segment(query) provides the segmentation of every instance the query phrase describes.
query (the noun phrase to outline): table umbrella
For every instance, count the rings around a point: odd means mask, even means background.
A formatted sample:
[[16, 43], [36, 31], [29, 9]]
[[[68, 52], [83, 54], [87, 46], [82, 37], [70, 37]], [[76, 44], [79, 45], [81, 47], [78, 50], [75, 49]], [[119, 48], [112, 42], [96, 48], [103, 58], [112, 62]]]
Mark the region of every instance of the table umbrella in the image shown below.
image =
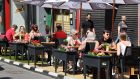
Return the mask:
[[123, 1], [127, 4], [140, 4], [140, 0], [125, 0]]
[[113, 36], [114, 28], [114, 24], [115, 10], [115, 4], [140, 4], [140, 0], [91, 0], [88, 2], [97, 2], [110, 3], [113, 5], [112, 12], [112, 38]]
[[[89, 2], [89, 0], [28, 0], [30, 1], [26, 0], [25, 2], [30, 4], [37, 5], [42, 7], [51, 8], [63, 9], [74, 10], [78, 10], [79, 8], [80, 12], [82, 10], [88, 10], [103, 9], [112, 9], [112, 5], [111, 5], [108, 3], [102, 2], [104, 1], [100, 2], [99, 1], [97, 2], [96, 2], [92, 1], [94, 2]], [[50, 11], [53, 13], [52, 11], [54, 10]]]
[[103, 9], [112, 9], [112, 5], [108, 4], [110, 3], [106, 3], [96, 2], [90, 3], [86, 0], [79, 0], [75, 1], [77, 0], [73, 0], [63, 1], [65, 2], [61, 1], [59, 2], [56, 0], [56, 3], [55, 0], [51, 1], [52, 0], [46, 0], [42, 6], [40, 7], [45, 7], [49, 8], [49, 5], [53, 5], [53, 8], [63, 9], [67, 9], [71, 10], [69, 9], [74, 10], [80, 9], [84, 10], [88, 10]]
[[109, 3], [122, 4], [140, 4], [140, 0], [113, 0], [115, 1], [111, 0], [89, 0], [89, 2], [102, 2]]
[[[84, 10], [88, 10], [92, 11], [90, 10], [101, 9], [112, 9], [112, 5], [108, 4], [110, 3], [107, 3], [103, 2], [105, 3], [101, 2], [95, 2], [97, 3], [92, 2], [90, 3], [86, 0], [70, 0], [63, 2], [51, 2], [51, 0], [50, 1], [48, 0], [44, 2], [45, 4], [41, 6], [44, 7], [48, 7], [51, 3], [53, 6], [53, 8], [63, 9], [74, 10], [81, 10], [79, 11]], [[63, 26], [63, 23], [62, 24]]]

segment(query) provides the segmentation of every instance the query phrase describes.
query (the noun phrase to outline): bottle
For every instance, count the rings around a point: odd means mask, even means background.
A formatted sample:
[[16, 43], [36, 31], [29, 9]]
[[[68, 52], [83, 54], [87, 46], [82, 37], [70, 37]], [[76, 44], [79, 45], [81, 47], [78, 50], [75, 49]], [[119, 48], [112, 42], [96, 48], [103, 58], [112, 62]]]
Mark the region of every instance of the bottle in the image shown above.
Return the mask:
[[48, 36], [46, 36], [46, 42], [48, 42]]
[[21, 41], [21, 33], [19, 36], [19, 40]]

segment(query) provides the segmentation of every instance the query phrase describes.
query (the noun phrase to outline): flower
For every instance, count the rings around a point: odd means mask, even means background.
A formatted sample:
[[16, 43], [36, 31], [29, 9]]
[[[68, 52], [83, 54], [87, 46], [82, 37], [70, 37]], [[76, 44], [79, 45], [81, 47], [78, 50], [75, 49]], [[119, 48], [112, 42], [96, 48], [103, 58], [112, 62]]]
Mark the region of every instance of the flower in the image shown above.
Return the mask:
[[31, 44], [35, 46], [42, 46], [41, 42], [38, 40], [31, 40]]
[[88, 55], [93, 56], [108, 56], [102, 51], [104, 50], [95, 50], [97, 49], [93, 50], [89, 52], [88, 51]]

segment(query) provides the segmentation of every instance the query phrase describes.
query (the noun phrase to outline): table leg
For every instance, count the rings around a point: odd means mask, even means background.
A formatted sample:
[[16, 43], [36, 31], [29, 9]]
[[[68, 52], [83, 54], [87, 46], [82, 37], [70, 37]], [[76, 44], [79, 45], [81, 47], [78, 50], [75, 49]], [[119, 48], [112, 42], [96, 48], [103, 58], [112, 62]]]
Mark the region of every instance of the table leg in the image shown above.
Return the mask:
[[36, 52], [34, 52], [34, 65], [36, 68]]
[[83, 69], [84, 73], [83, 71], [84, 75], [84, 79], [86, 79], [86, 73], [87, 69], [86, 71], [86, 65], [84, 63], [84, 71]]
[[43, 63], [44, 55], [44, 51], [40, 52], [42, 53], [42, 65], [43, 67]]
[[16, 46], [15, 53], [15, 60], [17, 60], [17, 57], [18, 51]]
[[139, 61], [139, 79], [140, 79], [140, 59]]
[[75, 74], [76, 68], [76, 60], [74, 55], [74, 57], [73, 68], [73, 76]]
[[65, 72], [65, 61], [61, 61], [63, 62], [63, 72]]
[[100, 71], [101, 69], [100, 64], [99, 62], [98, 69], [98, 79], [100, 79]]
[[57, 72], [57, 59], [55, 57], [55, 72]]
[[112, 75], [111, 72], [112, 71], [110, 66], [110, 62], [108, 60], [108, 64], [106, 72], [107, 73], [106, 78], [107, 79], [111, 79], [112, 76], [110, 75]]
[[29, 49], [27, 53], [28, 61], [28, 66], [30, 62], [30, 58]]
[[10, 50], [10, 54], [9, 52], [10, 57], [9, 57], [11, 60], [11, 48]]
[[50, 52], [50, 58], [49, 56], [50, 63], [50, 67], [51, 65], [51, 59], [52, 49]]
[[1, 45], [0, 48], [0, 55], [2, 55]]
[[67, 59], [65, 62], [65, 74], [66, 76], [67, 68]]
[[8, 53], [7, 52], [7, 46], [5, 44], [4, 48], [4, 52], [5, 50], [4, 54]]
[[22, 56], [22, 60], [23, 60], [24, 48], [24, 46], [22, 46], [22, 52], [21, 50]]

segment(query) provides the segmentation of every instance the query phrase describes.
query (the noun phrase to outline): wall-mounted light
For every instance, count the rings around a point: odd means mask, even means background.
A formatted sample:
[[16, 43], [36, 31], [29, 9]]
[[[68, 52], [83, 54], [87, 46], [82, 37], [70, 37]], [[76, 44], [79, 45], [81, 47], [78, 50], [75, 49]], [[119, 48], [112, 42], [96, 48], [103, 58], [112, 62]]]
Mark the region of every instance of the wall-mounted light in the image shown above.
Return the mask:
[[73, 25], [73, 13], [70, 13], [70, 25]]
[[43, 19], [45, 26], [46, 24], [46, 16], [45, 15]]

